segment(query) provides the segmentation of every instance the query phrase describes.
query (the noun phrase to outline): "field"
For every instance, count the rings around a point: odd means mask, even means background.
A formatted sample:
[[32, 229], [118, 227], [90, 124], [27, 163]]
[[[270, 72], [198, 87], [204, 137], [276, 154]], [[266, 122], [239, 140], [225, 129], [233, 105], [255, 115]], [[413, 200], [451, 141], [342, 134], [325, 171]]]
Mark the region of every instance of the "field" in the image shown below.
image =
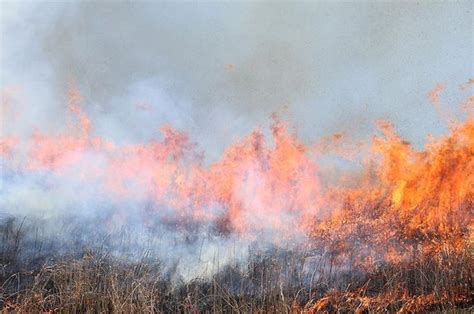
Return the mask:
[[0, 0], [0, 313], [474, 313], [474, 148], [473, 1], [130, 1], [124, 0], [100, 1]]
[[474, 264], [472, 239], [465, 238], [461, 250], [454, 250], [448, 245], [434, 255], [425, 256], [414, 244], [408, 260], [395, 264], [385, 263], [369, 269], [359, 265], [338, 263], [338, 256], [328, 250], [318, 251], [316, 247], [290, 250], [249, 248], [248, 258], [224, 265], [203, 276], [184, 280], [175, 268], [167, 266], [146, 252], [133, 258], [118, 257], [110, 252], [106, 243], [101, 247], [71, 249], [75, 244], [66, 243], [71, 251], [55, 254], [54, 243], [37, 242], [25, 232], [31, 232], [24, 222], [12, 219], [3, 219], [0, 231], [2, 242], [0, 254], [1, 270], [0, 305], [5, 312], [184, 312], [351, 312], [408, 312], [443, 311], [470, 312], [474, 309], [473, 296], [473, 274]]
[[[146, 143], [121, 146], [90, 134], [91, 122], [78, 106], [80, 95], [72, 88], [68, 107], [79, 121], [70, 134], [50, 135], [37, 133], [23, 146], [14, 139], [2, 141], [3, 179], [7, 186], [0, 224], [1, 308], [7, 312], [390, 312], [472, 311], [474, 306], [474, 230], [474, 117], [470, 112], [464, 121], [453, 122], [446, 135], [432, 139], [421, 151], [399, 136], [389, 121], [378, 121], [379, 134], [364, 143], [345, 142], [343, 134], [335, 134], [312, 145], [304, 145], [278, 116], [273, 115], [272, 144], [258, 130], [227, 148], [220, 159], [210, 165], [202, 164], [200, 155], [187, 135], [168, 126], [162, 128], [162, 139]], [[320, 166], [313, 154], [336, 154], [340, 157], [359, 160], [361, 165], [341, 174]], [[472, 106], [473, 98], [469, 96], [463, 106]]]

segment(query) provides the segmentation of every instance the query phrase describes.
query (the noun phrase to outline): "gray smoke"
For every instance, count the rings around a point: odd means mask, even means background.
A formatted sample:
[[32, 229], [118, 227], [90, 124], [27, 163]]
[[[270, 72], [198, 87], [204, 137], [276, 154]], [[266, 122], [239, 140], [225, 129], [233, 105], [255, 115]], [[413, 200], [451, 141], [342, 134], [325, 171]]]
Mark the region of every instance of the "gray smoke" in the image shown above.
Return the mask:
[[[27, 129], [40, 124], [59, 126], [59, 121], [64, 119], [64, 100], [68, 83], [74, 79], [85, 99], [84, 105], [94, 121], [97, 132], [131, 141], [144, 140], [153, 136], [161, 123], [168, 122], [190, 131], [194, 138], [202, 144], [210, 159], [215, 159], [230, 141], [247, 133], [256, 126], [266, 124], [270, 113], [281, 110], [297, 125], [302, 138], [309, 139], [347, 127], [353, 135], [370, 132], [373, 120], [381, 117], [392, 118], [408, 138], [420, 142], [428, 131], [441, 132], [436, 115], [430, 107], [425, 95], [438, 81], [461, 82], [473, 74], [472, 51], [472, 4], [467, 1], [452, 3], [413, 3], [337, 2], [267, 3], [133, 2], [125, 1], [109, 2], [86, 1], [70, 3], [41, 2], [1, 3], [5, 9], [2, 18], [2, 84], [20, 85], [30, 101], [17, 128]], [[455, 100], [446, 105], [456, 105]]]
[[[83, 96], [82, 107], [93, 122], [93, 133], [119, 143], [142, 142], [157, 136], [159, 127], [165, 122], [187, 131], [205, 153], [208, 162], [216, 160], [230, 142], [247, 134], [255, 127], [267, 125], [272, 112], [278, 112], [291, 122], [305, 142], [333, 132], [347, 131], [350, 137], [357, 138], [371, 133], [374, 119], [391, 118], [403, 136], [420, 145], [428, 132], [439, 133], [444, 129], [426, 97], [426, 93], [439, 81], [455, 84], [442, 96], [443, 106], [454, 107], [461, 96], [455, 85], [473, 76], [473, 4], [469, 1], [443, 3], [423, 2], [300, 2], [296, 3], [244, 2], [225, 3], [136, 1], [18, 2], [1, 1], [1, 45], [0, 88], [12, 96], [0, 106], [0, 135], [17, 135], [26, 140], [35, 128], [58, 134], [68, 123], [66, 100], [68, 85], [74, 81]], [[55, 178], [43, 173], [25, 174], [2, 162], [0, 181], [0, 211], [19, 216], [36, 216], [50, 223], [52, 231], [64, 212], [74, 216], [84, 226], [89, 222], [121, 224], [114, 220], [118, 213], [128, 213], [129, 226], [136, 236], [133, 241], [142, 243], [152, 240], [160, 255], [173, 249], [187, 261], [183, 265], [194, 265], [190, 260], [197, 257], [209, 262], [220, 248], [227, 248], [237, 241], [237, 253], [243, 256], [247, 242], [230, 238], [214, 238], [209, 236], [210, 225], [191, 233], [193, 240], [189, 246], [181, 233], [159, 227], [163, 234], [147, 233], [143, 218], [135, 221], [131, 218], [144, 216], [143, 204], [118, 204], [100, 194], [94, 185], [84, 187], [81, 182]], [[59, 238], [69, 232], [67, 228], [60, 233], [46, 232], [45, 237]], [[101, 224], [99, 236], [114, 234]], [[86, 242], [93, 238], [91, 233], [82, 233]]]

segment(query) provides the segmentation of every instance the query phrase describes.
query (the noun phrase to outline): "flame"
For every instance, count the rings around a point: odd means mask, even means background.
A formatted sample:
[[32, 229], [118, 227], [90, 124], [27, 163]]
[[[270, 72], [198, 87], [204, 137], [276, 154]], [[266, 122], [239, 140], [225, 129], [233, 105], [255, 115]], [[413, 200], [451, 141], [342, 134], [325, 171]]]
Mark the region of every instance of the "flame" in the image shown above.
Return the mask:
[[384, 121], [378, 122], [382, 135], [373, 138], [369, 166], [365, 170], [367, 175], [356, 188], [343, 188], [336, 186], [329, 189], [333, 199], [346, 200], [342, 204], [335, 208], [330, 218], [314, 226], [313, 233], [314, 238], [324, 237], [328, 243], [332, 243], [334, 251], [341, 253], [349, 247], [357, 248], [354, 242], [359, 243], [366, 251], [362, 254], [392, 261], [402, 261], [408, 257], [407, 253], [420, 251], [428, 254], [440, 251], [447, 242], [454, 248], [462, 248], [472, 229], [474, 213], [473, 205], [474, 193], [474, 118], [471, 114], [463, 123], [451, 127], [449, 134], [438, 139], [431, 140], [422, 151], [416, 151], [410, 144], [399, 137], [390, 122]]
[[[465, 121], [450, 125], [450, 132], [441, 138], [430, 140], [423, 150], [417, 150], [399, 136], [389, 121], [378, 121], [380, 133], [371, 140], [369, 153], [363, 156], [364, 170], [345, 174], [335, 183], [323, 183], [317, 157], [329, 149], [348, 157], [357, 156], [337, 144], [345, 137], [341, 132], [326, 138], [318, 145], [304, 145], [282, 120], [273, 116], [272, 141], [267, 142], [261, 130], [256, 130], [246, 137], [229, 146], [218, 160], [208, 166], [203, 165], [203, 157], [187, 134], [165, 124], [161, 129], [162, 138], [147, 143], [122, 145], [100, 137], [93, 137], [93, 124], [80, 106], [81, 98], [79, 92], [72, 86], [69, 93], [68, 109], [78, 120], [66, 133], [49, 136], [37, 130], [25, 144], [16, 137], [1, 137], [0, 142], [0, 156], [7, 161], [14, 159], [18, 147], [26, 147], [27, 159], [23, 167], [24, 171], [47, 170], [63, 176], [77, 175], [72, 169], [80, 168], [81, 180], [100, 180], [104, 193], [120, 199], [152, 198], [155, 211], [171, 212], [175, 219], [211, 222], [222, 225], [224, 231], [236, 233], [243, 237], [257, 238], [261, 231], [279, 239], [300, 235], [311, 236], [315, 245], [321, 245], [343, 256], [350, 254], [360, 255], [360, 265], [371, 265], [380, 259], [392, 262], [402, 260], [415, 251], [427, 253], [439, 250], [448, 242], [454, 247], [460, 247], [473, 228], [474, 170], [474, 117], [471, 111]], [[430, 95], [434, 103], [439, 104], [439, 94], [445, 87], [440, 84]], [[104, 161], [98, 165], [91, 159]]]

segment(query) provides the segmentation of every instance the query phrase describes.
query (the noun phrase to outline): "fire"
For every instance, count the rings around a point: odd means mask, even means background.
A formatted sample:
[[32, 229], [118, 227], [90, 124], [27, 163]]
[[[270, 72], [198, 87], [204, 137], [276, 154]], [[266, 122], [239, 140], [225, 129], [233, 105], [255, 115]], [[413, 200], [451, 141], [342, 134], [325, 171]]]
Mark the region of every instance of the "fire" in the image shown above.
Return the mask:
[[474, 192], [474, 118], [471, 114], [463, 123], [452, 126], [449, 134], [438, 139], [431, 140], [422, 151], [417, 151], [407, 142], [398, 136], [389, 122], [383, 121], [378, 124], [383, 135], [374, 137], [370, 157], [370, 166], [366, 170], [370, 179], [362, 181], [357, 188], [341, 188], [336, 186], [331, 188], [337, 199], [347, 201], [335, 209], [330, 219], [314, 227], [314, 237], [326, 236], [329, 243], [336, 244], [335, 249], [351, 247], [354, 240], [370, 252], [369, 256], [377, 256], [385, 260], [402, 261], [411, 253], [421, 250], [425, 254], [439, 252], [447, 242], [454, 248], [461, 249], [473, 226], [474, 210], [473, 206]]
[[[333, 145], [341, 155], [355, 155], [341, 148], [338, 143], [345, 136], [341, 133], [325, 139], [321, 145], [304, 145], [282, 120], [274, 115], [272, 130], [272, 143], [268, 143], [259, 129], [226, 149], [221, 158], [208, 166], [204, 165], [202, 155], [187, 134], [167, 125], [161, 128], [162, 138], [148, 143], [120, 145], [102, 137], [94, 137], [92, 123], [80, 106], [81, 98], [77, 90], [70, 88], [68, 108], [78, 120], [65, 134], [47, 135], [37, 130], [25, 144], [16, 137], [1, 137], [0, 142], [0, 154], [5, 161], [14, 160], [25, 149], [27, 158], [23, 165], [23, 171], [45, 170], [64, 176], [76, 176], [79, 168], [80, 180], [100, 180], [104, 193], [123, 199], [150, 198], [155, 203], [154, 210], [172, 212], [173, 219], [222, 224], [224, 232], [234, 232], [243, 237], [257, 238], [260, 233], [274, 233], [280, 239], [301, 235], [310, 236], [316, 245], [320, 245], [344, 257], [348, 254], [360, 255], [359, 263], [372, 264], [378, 260], [395, 262], [403, 260], [415, 251], [428, 253], [439, 251], [447, 242], [455, 248], [460, 247], [473, 228], [474, 170], [474, 117], [471, 111], [464, 122], [450, 125], [450, 132], [443, 137], [431, 140], [420, 152], [398, 135], [390, 121], [378, 122], [380, 133], [372, 139], [370, 152], [362, 158], [366, 166], [361, 172], [345, 174], [341, 181], [331, 184], [322, 182], [317, 156]], [[438, 107], [444, 85], [439, 85], [429, 96]], [[462, 106], [472, 107], [472, 96]], [[350, 178], [350, 187], [342, 183]]]
[[298, 141], [296, 137], [289, 134], [285, 125], [275, 117], [272, 132], [275, 146], [269, 148], [264, 141], [262, 134], [257, 131], [253, 133], [241, 143], [232, 146], [226, 151], [221, 159], [210, 167], [210, 182], [218, 202], [223, 203], [224, 207], [228, 208], [228, 213], [232, 227], [238, 231], [243, 232], [253, 223], [255, 227], [263, 222], [273, 229], [290, 232], [290, 228], [301, 227], [310, 221], [310, 217], [314, 217], [318, 212], [320, 201], [320, 185], [318, 177], [318, 169], [316, 163], [308, 157], [308, 149]]

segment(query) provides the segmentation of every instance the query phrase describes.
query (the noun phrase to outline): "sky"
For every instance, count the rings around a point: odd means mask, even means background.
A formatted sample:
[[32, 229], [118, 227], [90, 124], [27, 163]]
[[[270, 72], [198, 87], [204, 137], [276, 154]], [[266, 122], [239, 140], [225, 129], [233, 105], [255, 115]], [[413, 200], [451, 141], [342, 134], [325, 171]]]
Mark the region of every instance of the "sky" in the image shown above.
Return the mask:
[[14, 119], [3, 110], [1, 133], [29, 135], [36, 128], [55, 132], [64, 127], [68, 118], [66, 103], [68, 85], [74, 81], [83, 96], [82, 107], [92, 120], [93, 133], [120, 142], [142, 142], [159, 135], [159, 127], [165, 122], [188, 132], [206, 153], [207, 160], [216, 160], [227, 145], [258, 127], [268, 127], [271, 113], [276, 112], [289, 122], [304, 141], [311, 142], [326, 134], [344, 131], [354, 138], [366, 136], [374, 131], [374, 121], [383, 118], [393, 121], [398, 132], [416, 145], [422, 144], [428, 133], [441, 134], [447, 127], [427, 99], [427, 93], [441, 82], [448, 87], [442, 95], [442, 110], [456, 111], [459, 100], [466, 96], [459, 91], [459, 86], [473, 76], [473, 4], [469, 1], [441, 2], [430, 1], [386, 2], [361, 1], [345, 2], [182, 2], [106, 1], [10, 2], [1, 0], [1, 89], [14, 91]]

